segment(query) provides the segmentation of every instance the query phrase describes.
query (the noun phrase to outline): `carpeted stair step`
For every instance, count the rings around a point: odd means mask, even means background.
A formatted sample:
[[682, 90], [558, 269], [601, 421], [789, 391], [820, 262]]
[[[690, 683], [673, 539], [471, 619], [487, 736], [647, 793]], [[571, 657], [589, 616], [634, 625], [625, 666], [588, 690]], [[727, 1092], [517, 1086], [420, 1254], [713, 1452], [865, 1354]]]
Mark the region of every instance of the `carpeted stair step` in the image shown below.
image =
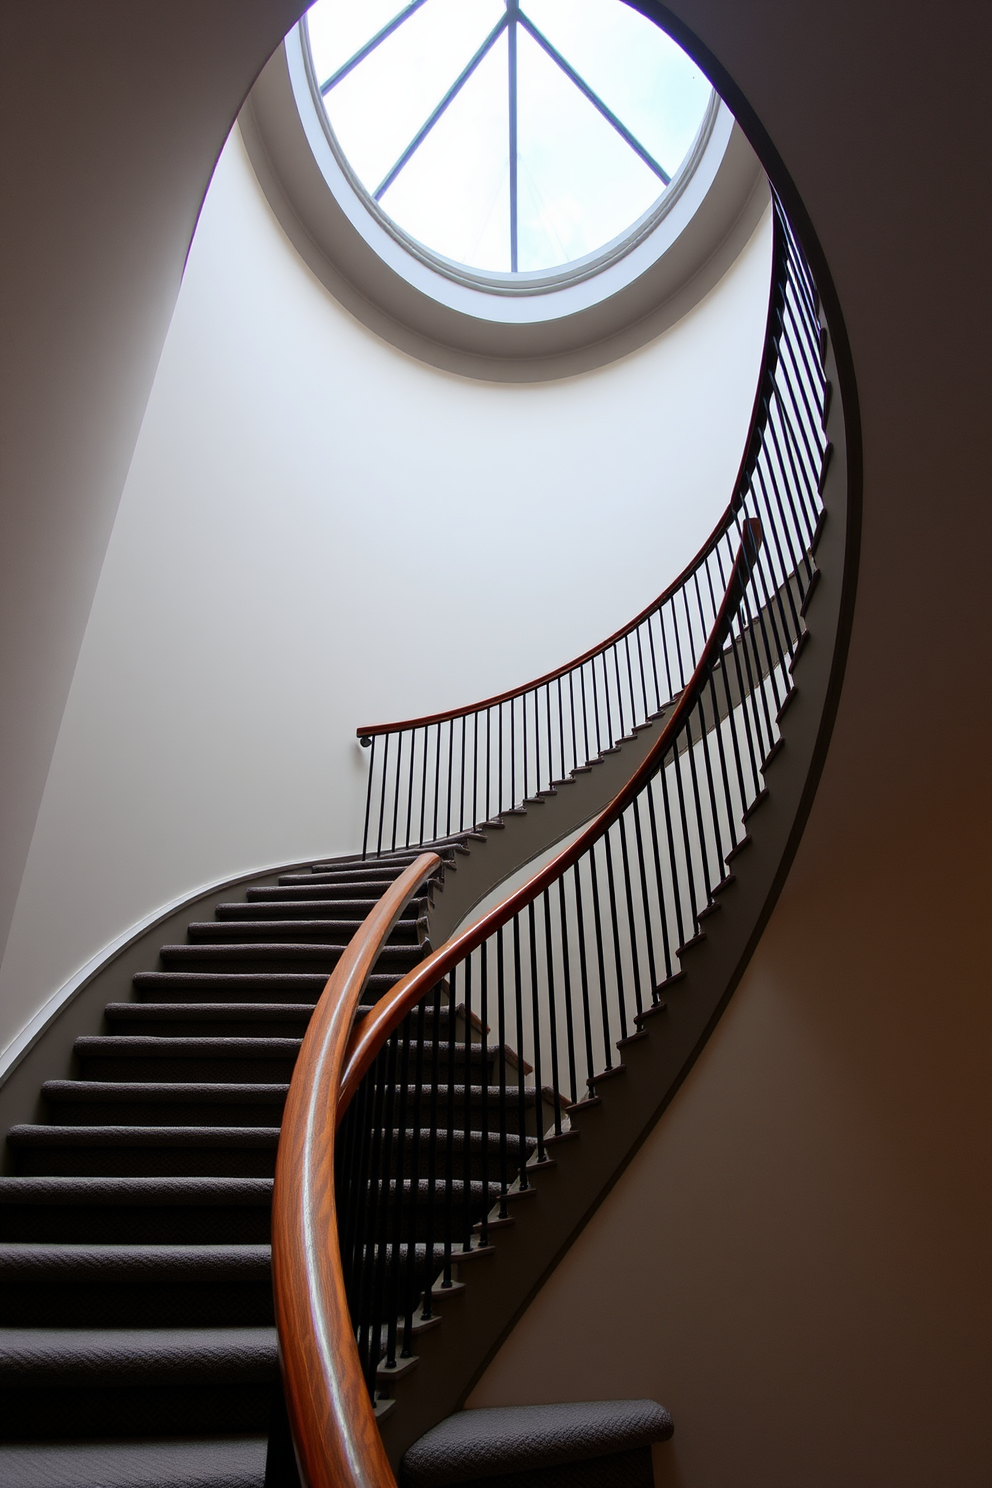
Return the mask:
[[214, 1439], [168, 1439], [136, 1441], [10, 1444], [0, 1446], [0, 1483], [6, 1488], [264, 1488], [267, 1439], [263, 1435]]
[[[311, 973], [245, 972], [235, 973], [156, 971], [135, 974], [133, 984], [139, 999], [151, 1002], [219, 1002], [225, 999], [240, 1002], [315, 1004], [324, 990], [329, 973]], [[376, 972], [370, 978], [365, 994], [368, 1001], [375, 1001], [399, 981], [404, 971]]]
[[270, 1253], [268, 1245], [117, 1245], [10, 1243], [0, 1243], [0, 1325], [9, 1327], [124, 1328], [243, 1326], [272, 1326], [273, 1310]]
[[158, 1037], [236, 1037], [302, 1038], [313, 1012], [313, 1003], [214, 1003], [110, 1003], [105, 1010], [105, 1019], [112, 1033], [147, 1035]]
[[272, 1181], [264, 1178], [171, 1177], [9, 1177], [0, 1177], [0, 1239], [24, 1242], [135, 1244], [265, 1244], [269, 1241]]
[[[247, 889], [245, 904], [218, 905], [216, 911], [221, 918], [250, 917], [251, 906], [262, 904], [269, 906], [297, 904], [303, 912], [318, 908], [323, 904], [333, 904], [336, 910], [350, 917], [354, 915], [364, 918], [379, 901], [382, 885], [377, 885], [375, 891], [367, 895], [356, 895], [351, 885], [308, 884], [254, 887]], [[430, 903], [426, 898], [410, 900], [406, 907], [405, 918], [422, 919], [426, 913]], [[241, 914], [227, 915], [228, 910], [238, 910]]]
[[652, 1488], [651, 1445], [672, 1437], [672, 1419], [664, 1408], [649, 1400], [621, 1400], [535, 1406], [504, 1407], [461, 1411], [429, 1431], [406, 1452], [401, 1465], [400, 1488], [459, 1488], [470, 1483], [483, 1488]]
[[2, 1431], [5, 1440], [97, 1438], [113, 1435], [136, 1437], [140, 1435], [248, 1432], [266, 1428], [277, 1371], [277, 1341], [274, 1327], [207, 1329], [7, 1329], [0, 1333], [0, 1384], [5, 1400]]
[[[188, 927], [189, 942], [193, 945], [206, 945], [220, 943], [298, 943], [312, 941], [321, 944], [346, 946], [362, 926], [363, 918], [271, 918], [231, 919], [219, 922], [192, 922]], [[416, 945], [418, 941], [418, 928], [416, 920], [400, 920], [394, 928], [390, 943]]]
[[[163, 968], [176, 971], [237, 972], [249, 969], [281, 973], [292, 972], [318, 972], [327, 978], [338, 962], [347, 942], [332, 944], [315, 941], [278, 941], [242, 943], [232, 941], [221, 944], [164, 945], [159, 952]], [[423, 958], [423, 947], [414, 946], [387, 946], [380, 953], [378, 965], [391, 970], [408, 971]]]
[[229, 1081], [239, 1083], [289, 1083], [299, 1050], [301, 1038], [160, 1037], [132, 1035], [83, 1036], [75, 1041], [74, 1052], [84, 1078], [99, 1081], [191, 1081], [195, 1083]]
[[16, 1176], [188, 1176], [273, 1177], [279, 1126], [257, 1127], [220, 1126], [38, 1125], [23, 1124], [13, 1127], [7, 1136]]
[[144, 1082], [61, 1080], [44, 1082], [42, 1093], [59, 1124], [79, 1125], [176, 1125], [180, 1123], [201, 1126], [231, 1125], [256, 1127], [269, 1126], [280, 1120], [289, 1085], [284, 1084], [201, 1082]]

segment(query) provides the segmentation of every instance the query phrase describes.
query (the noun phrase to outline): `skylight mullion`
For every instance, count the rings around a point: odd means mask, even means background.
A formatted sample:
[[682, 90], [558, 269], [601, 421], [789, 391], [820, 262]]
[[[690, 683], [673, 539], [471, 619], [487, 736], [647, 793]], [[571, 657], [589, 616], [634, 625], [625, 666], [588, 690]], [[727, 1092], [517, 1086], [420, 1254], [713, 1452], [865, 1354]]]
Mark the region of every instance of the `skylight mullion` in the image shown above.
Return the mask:
[[443, 97], [440, 102], [372, 195], [377, 203], [416, 151], [451, 103], [491, 49], [508, 24], [508, 17], [505, 12], [475, 54]]
[[571, 66], [552, 44], [529, 19], [523, 11], [518, 9], [517, 13], [520, 22], [538, 44], [620, 135], [625, 142], [667, 187], [672, 178]]
[[378, 32], [324, 82], [320, 86], [320, 93], [323, 98], [360, 63], [424, 4], [427, 0], [413, 0]]
[[509, 148], [510, 241], [510, 262], [511, 272], [518, 272], [518, 128], [517, 63], [517, 20], [519, 12], [518, 0], [507, 0], [507, 10], [509, 19], [508, 40], [508, 108]]

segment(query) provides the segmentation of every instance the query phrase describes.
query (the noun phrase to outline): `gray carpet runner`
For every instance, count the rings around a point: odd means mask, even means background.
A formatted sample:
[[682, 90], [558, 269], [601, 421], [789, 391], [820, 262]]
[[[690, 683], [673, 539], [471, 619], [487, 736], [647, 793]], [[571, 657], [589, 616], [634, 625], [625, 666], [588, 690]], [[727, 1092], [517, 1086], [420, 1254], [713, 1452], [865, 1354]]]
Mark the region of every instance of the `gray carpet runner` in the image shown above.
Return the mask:
[[[289, 1481], [278, 1451], [265, 1467], [270, 1426], [280, 1435], [269, 1245], [272, 1180], [282, 1111], [297, 1052], [314, 1006], [342, 950], [385, 888], [417, 855], [410, 851], [369, 866], [343, 859], [285, 875], [276, 887], [250, 887], [243, 902], [218, 904], [213, 921], [191, 923], [186, 944], [161, 947], [160, 967], [134, 976], [134, 1001], [108, 1004], [103, 1035], [78, 1038], [70, 1077], [52, 1078], [42, 1087], [47, 1122], [14, 1126], [7, 1134], [14, 1172], [0, 1180], [0, 1488], [261, 1488]], [[650, 1403], [615, 1402], [604, 1405], [540, 1408], [546, 1413], [469, 1411], [444, 1423], [407, 1454], [402, 1479], [412, 1487], [484, 1481], [492, 1488], [650, 1488], [649, 1441], [671, 1434], [668, 1416]], [[364, 998], [368, 1007], [424, 956], [424, 899], [409, 905], [382, 953]], [[458, 1119], [449, 1150], [481, 1154], [484, 1139], [471, 1122], [494, 1051], [479, 1046], [479, 1082], [441, 1098]], [[480, 1219], [496, 1198], [477, 1178], [475, 1160], [466, 1201]], [[423, 1196], [402, 1184], [402, 1204], [418, 1206]], [[510, 1146], [533, 1139], [509, 1134]]]

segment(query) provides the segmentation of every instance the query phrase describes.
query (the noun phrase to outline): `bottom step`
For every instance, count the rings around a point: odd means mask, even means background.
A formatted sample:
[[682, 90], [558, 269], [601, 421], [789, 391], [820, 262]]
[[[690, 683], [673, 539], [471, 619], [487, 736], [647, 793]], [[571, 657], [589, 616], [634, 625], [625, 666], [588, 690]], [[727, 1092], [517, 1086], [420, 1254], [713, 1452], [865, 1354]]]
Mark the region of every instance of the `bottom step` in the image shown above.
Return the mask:
[[504, 1407], [462, 1411], [440, 1423], [409, 1448], [402, 1461], [400, 1488], [459, 1488], [468, 1483], [483, 1488], [608, 1488], [652, 1488], [651, 1445], [668, 1439], [674, 1433], [671, 1417], [664, 1408], [650, 1400], [618, 1400], [521, 1407]]
[[167, 1440], [143, 1442], [99, 1442], [20, 1444], [0, 1447], [0, 1488], [263, 1488], [267, 1445], [265, 1436], [211, 1440]]

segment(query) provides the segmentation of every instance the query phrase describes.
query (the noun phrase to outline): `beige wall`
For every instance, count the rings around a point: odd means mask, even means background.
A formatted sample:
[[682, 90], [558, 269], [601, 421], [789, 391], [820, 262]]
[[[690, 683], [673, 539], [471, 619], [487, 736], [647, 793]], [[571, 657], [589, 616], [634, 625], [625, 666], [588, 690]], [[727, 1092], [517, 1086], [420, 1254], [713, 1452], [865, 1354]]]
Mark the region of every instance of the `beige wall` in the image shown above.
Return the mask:
[[102, 947], [161, 905], [212, 881], [275, 863], [360, 849], [368, 756], [354, 738], [360, 723], [419, 714], [498, 692], [580, 653], [648, 603], [695, 553], [728, 501], [751, 413], [766, 316], [770, 262], [770, 212], [720, 284], [663, 336], [608, 367], [544, 384], [483, 383], [418, 363], [353, 320], [305, 267], [268, 210], [236, 130], [215, 170], [124, 490], [59, 733], [0, 973], [0, 1048]]
[[992, 1394], [990, 1155], [989, 788], [990, 705], [981, 641], [987, 626], [989, 528], [986, 351], [975, 327], [988, 323], [987, 216], [983, 180], [989, 9], [960, 3], [932, 14], [886, 3], [813, 4], [677, 0], [674, 8], [724, 62], [780, 149], [809, 211], [843, 305], [859, 387], [864, 430], [864, 540], [857, 614], [840, 713], [820, 789], [787, 888], [727, 1013], [677, 1098], [612, 1195], [504, 1345], [470, 1400], [474, 1404], [651, 1393], [673, 1408], [677, 1437], [659, 1456], [658, 1482], [695, 1488], [976, 1488], [992, 1481], [988, 1404]]

